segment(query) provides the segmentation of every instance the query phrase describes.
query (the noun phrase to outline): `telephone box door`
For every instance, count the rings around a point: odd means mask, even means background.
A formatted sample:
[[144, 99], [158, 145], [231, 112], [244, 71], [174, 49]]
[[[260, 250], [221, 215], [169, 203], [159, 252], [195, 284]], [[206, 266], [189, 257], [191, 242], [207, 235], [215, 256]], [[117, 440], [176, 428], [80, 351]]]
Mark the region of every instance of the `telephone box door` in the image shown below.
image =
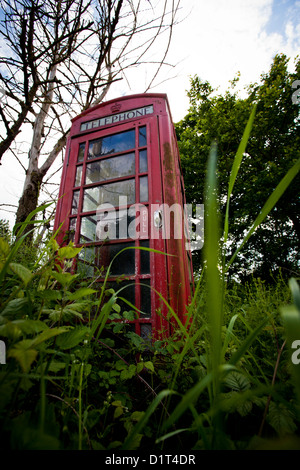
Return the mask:
[[[167, 298], [166, 281], [166, 256], [157, 252], [165, 252], [164, 241], [160, 235], [161, 213], [150, 208], [162, 205], [162, 188], [157, 120], [153, 117], [142, 122], [130, 123], [73, 138], [71, 142], [65, 178], [73, 188], [65, 194], [61, 210], [60, 219], [66, 221], [70, 238], [78, 245], [84, 245], [78, 261], [78, 267], [91, 276], [97, 275], [98, 270], [109, 266], [114, 257], [109, 276], [109, 285], [116, 290], [122, 289], [119, 296], [127, 299], [139, 311], [137, 319], [133, 321], [137, 333], [146, 338], [166, 331], [169, 327], [164, 315], [165, 305], [161, 298], [154, 291]], [[123, 309], [131, 310], [129, 306], [124, 303]]]

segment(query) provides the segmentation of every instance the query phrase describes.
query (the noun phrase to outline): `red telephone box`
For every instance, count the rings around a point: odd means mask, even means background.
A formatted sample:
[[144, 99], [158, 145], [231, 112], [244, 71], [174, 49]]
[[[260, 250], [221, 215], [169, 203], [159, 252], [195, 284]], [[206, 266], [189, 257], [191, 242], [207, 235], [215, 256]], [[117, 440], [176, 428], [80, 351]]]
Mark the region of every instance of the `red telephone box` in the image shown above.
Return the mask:
[[[160, 338], [167, 336], [176, 323], [162, 297], [167, 301], [181, 321], [185, 321], [186, 307], [190, 300], [193, 281], [191, 255], [186, 227], [184, 187], [175, 132], [166, 94], [139, 94], [112, 100], [89, 109], [73, 119], [65, 157], [54, 229], [61, 227], [57, 240], [61, 246], [68, 240], [73, 240], [75, 245], [84, 246], [78, 258], [78, 269], [84, 269], [85, 276], [95, 276], [96, 269], [102, 269], [103, 276], [114, 256], [120, 252], [113, 263], [109, 276], [110, 284], [118, 289], [125, 286], [120, 295], [130, 301], [138, 311], [136, 319], [131, 322], [138, 334], [145, 338], [149, 337]], [[156, 251], [139, 249], [145, 247]], [[138, 248], [121, 251], [129, 247]], [[123, 309], [130, 310], [125, 304]]]

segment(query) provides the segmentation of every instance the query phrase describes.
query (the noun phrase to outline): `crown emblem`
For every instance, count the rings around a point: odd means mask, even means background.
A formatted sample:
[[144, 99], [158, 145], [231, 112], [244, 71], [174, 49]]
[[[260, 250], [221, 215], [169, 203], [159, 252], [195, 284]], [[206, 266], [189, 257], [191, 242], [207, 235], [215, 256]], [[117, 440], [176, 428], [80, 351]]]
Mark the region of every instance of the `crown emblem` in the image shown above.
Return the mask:
[[116, 113], [116, 112], [120, 111], [121, 107], [121, 104], [117, 103], [115, 103], [115, 104], [111, 106], [111, 109], [112, 113]]

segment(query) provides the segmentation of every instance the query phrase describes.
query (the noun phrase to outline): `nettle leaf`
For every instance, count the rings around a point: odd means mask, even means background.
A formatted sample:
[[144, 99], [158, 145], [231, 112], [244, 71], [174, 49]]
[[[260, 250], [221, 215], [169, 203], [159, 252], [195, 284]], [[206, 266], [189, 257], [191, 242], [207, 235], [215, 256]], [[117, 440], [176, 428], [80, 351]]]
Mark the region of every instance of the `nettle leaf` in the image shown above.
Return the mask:
[[112, 406], [115, 406], [116, 408], [114, 412], [114, 417], [115, 419], [121, 416], [124, 412], [124, 408], [122, 402], [119, 400], [115, 400], [117, 401], [112, 402]]
[[9, 267], [13, 273], [17, 275], [23, 282], [25, 286], [27, 286], [34, 276], [34, 275], [29, 269], [22, 265], [17, 263], [13, 263], [13, 262], [9, 264]]
[[65, 247], [61, 247], [58, 251], [58, 256], [62, 258], [69, 259], [75, 258], [80, 252], [82, 250], [81, 246], [80, 248], [77, 248], [71, 245]]
[[12, 300], [8, 302], [1, 313], [2, 316], [6, 316], [8, 317], [13, 316], [15, 319], [20, 313], [23, 314], [27, 313], [28, 301], [29, 300], [25, 297], [23, 298], [17, 298]]
[[34, 334], [39, 333], [44, 330], [48, 328], [43, 322], [36, 320], [24, 319], [20, 319], [22, 320], [8, 321], [4, 324], [0, 326], [0, 332], [1, 336], [9, 337], [14, 340], [18, 339], [22, 334]]
[[7, 321], [7, 322], [1, 325], [0, 328], [0, 336], [3, 337], [9, 338], [14, 341], [18, 340], [21, 335], [21, 331], [19, 327], [12, 322], [11, 321]]
[[70, 306], [66, 306], [63, 311], [63, 315], [66, 317], [70, 317], [74, 316], [78, 318], [83, 319], [83, 316], [81, 312], [83, 311], [83, 307], [76, 304], [71, 304]]
[[49, 339], [59, 335], [69, 330], [69, 328], [65, 327], [58, 327], [56, 328], [48, 328], [41, 333], [37, 335], [34, 339], [27, 339], [17, 342], [13, 347], [8, 350], [7, 357], [14, 357], [19, 363], [23, 371], [23, 372], [27, 373], [30, 369], [31, 365], [34, 361], [38, 354], [38, 350], [35, 348]]
[[127, 364], [123, 361], [122, 360], [118, 360], [115, 364], [115, 366], [116, 370], [120, 371], [125, 369], [127, 368]]
[[19, 328], [22, 333], [29, 334], [39, 333], [44, 330], [48, 329], [44, 322], [37, 320], [25, 319], [22, 319], [14, 321], [12, 323]]
[[12, 348], [7, 352], [7, 356], [15, 358], [21, 367], [24, 373], [29, 372], [31, 365], [35, 360], [38, 354], [37, 350], [31, 347], [32, 341], [30, 340], [24, 340], [19, 342]]
[[83, 297], [84, 297], [97, 293], [97, 291], [93, 289], [89, 288], [81, 288], [76, 291], [77, 292], [71, 293], [69, 293], [68, 296], [69, 300], [73, 300], [71, 301], [77, 300]]
[[46, 367], [49, 372], [51, 372], [56, 373], [66, 368], [67, 365], [66, 362], [52, 361], [51, 362], [49, 366], [48, 363], [45, 363], [41, 366], [43, 366], [43, 369], [41, 370], [46, 370]]
[[238, 391], [244, 391], [250, 388], [250, 382], [248, 378], [241, 373], [240, 372], [232, 371], [225, 377], [224, 381], [225, 385], [233, 390]]
[[128, 320], [129, 321], [134, 321], [135, 317], [135, 312], [133, 311], [127, 311], [123, 312], [123, 315], [124, 319]]
[[294, 416], [292, 412], [286, 407], [281, 403], [270, 402], [270, 405], [268, 414], [267, 419], [270, 425], [275, 429], [279, 436], [283, 436], [288, 434], [292, 434], [296, 431], [297, 427], [294, 421]]
[[127, 369], [123, 370], [122, 371], [120, 375], [121, 380], [126, 380], [130, 379], [134, 376], [135, 376], [137, 369], [135, 365], [131, 364]]
[[41, 333], [32, 340], [31, 341], [31, 345], [33, 346], [37, 346], [51, 338], [52, 338], [68, 331], [69, 331], [70, 327], [56, 327], [54, 328], [49, 328]]
[[141, 362], [137, 364], [136, 368], [137, 374], [141, 374], [140, 373], [144, 368], [144, 362]]
[[113, 333], [117, 333], [116, 334], [123, 330], [125, 326], [124, 323], [120, 322], [119, 322], [115, 324], [113, 328]]
[[63, 296], [63, 294], [61, 290], [46, 289], [38, 293], [39, 297], [41, 297], [46, 300], [51, 301], [57, 300], [61, 300]]
[[64, 350], [66, 349], [70, 349], [76, 346], [84, 340], [88, 338], [90, 331], [91, 330], [87, 327], [78, 327], [61, 335], [57, 338], [57, 342], [56, 343], [58, 347]]
[[55, 279], [64, 287], [69, 285], [79, 276], [76, 274], [72, 274], [68, 272], [61, 272], [61, 273], [53, 271], [51, 274], [51, 276]]
[[122, 415], [123, 413], [123, 408], [121, 407], [117, 407], [114, 412], [114, 419], [116, 419]]
[[112, 309], [118, 313], [122, 312], [121, 311], [121, 307], [117, 304], [114, 304], [112, 307]]
[[134, 332], [131, 331], [126, 334], [126, 335], [130, 340], [133, 344], [135, 346], [138, 348], [142, 345], [144, 341], [143, 338]]
[[221, 406], [222, 410], [228, 413], [232, 413], [237, 412], [243, 417], [248, 415], [252, 411], [253, 403], [249, 394], [251, 392], [245, 392], [231, 391], [226, 393], [221, 394]]

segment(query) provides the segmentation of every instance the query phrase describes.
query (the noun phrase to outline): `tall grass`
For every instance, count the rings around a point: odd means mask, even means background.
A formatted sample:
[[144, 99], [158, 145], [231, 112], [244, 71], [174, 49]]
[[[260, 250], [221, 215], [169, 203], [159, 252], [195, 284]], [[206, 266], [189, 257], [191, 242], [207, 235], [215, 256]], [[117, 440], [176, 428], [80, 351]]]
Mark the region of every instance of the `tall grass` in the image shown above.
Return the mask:
[[[205, 236], [203, 269], [187, 313], [187, 322], [183, 324], [164, 298], [157, 293], [168, 308], [170, 317], [178, 323], [177, 336], [168, 343], [177, 354], [170, 355], [169, 375], [162, 390], [158, 394], [140, 373], [146, 371], [155, 380], [154, 372], [163, 373], [165, 365], [154, 368], [155, 358], [169, 354], [167, 343], [158, 348], [154, 344], [152, 360], [135, 362], [144, 352], [141, 347], [138, 356], [134, 348], [134, 364], [129, 364], [124, 358], [124, 348], [116, 351], [111, 343], [104, 338], [108, 320], [113, 312], [119, 312], [118, 300], [126, 301], [130, 309], [135, 307], [122, 297], [123, 286], [106, 298], [106, 290], [111, 264], [101, 282], [100, 291], [95, 288], [97, 278], [84, 282], [69, 269], [80, 250], [72, 245], [60, 248], [55, 241], [55, 235], [49, 239], [31, 266], [16, 261], [27, 235], [23, 232], [43, 207], [37, 209], [15, 233], [16, 239], [12, 245], [0, 237], [0, 335], [7, 340], [8, 363], [0, 372], [0, 416], [14, 448], [60, 448], [66, 442], [72, 448], [113, 448], [125, 450], [138, 449], [144, 432], [157, 449], [165, 449], [170, 443], [191, 442], [192, 449], [235, 449], [235, 443], [226, 429], [228, 414], [238, 411], [243, 418], [254, 405], [262, 407], [261, 418], [256, 433], [258, 441], [247, 442], [248, 448], [266, 448], [274, 446], [273, 441], [263, 440], [266, 419], [269, 415], [276, 429], [284, 426], [291, 434], [295, 428], [294, 415], [300, 427], [300, 369], [285, 356], [286, 370], [280, 371], [279, 364], [285, 354], [285, 343], [291, 352], [296, 341], [300, 340], [300, 290], [295, 278], [290, 281], [293, 305], [282, 306], [281, 315], [284, 327], [284, 341], [280, 344], [276, 316], [267, 293], [259, 286], [255, 286], [255, 295], [260, 295], [261, 303], [256, 307], [255, 320], [244, 314], [244, 309], [251, 310], [251, 306], [244, 306], [238, 293], [227, 288], [227, 272], [253, 233], [268, 215], [300, 169], [300, 160], [291, 168], [270, 196], [230, 260], [226, 262], [224, 253], [230, 226], [230, 200], [246, 148], [255, 114], [255, 107], [251, 114], [235, 157], [229, 179], [224, 224], [222, 228], [218, 198], [218, 183], [217, 178], [218, 152], [217, 145], [213, 143], [208, 159], [205, 189]], [[137, 402], [139, 393], [136, 386], [119, 393], [118, 385], [136, 376], [152, 395], [141, 403], [144, 409], [127, 410], [128, 397], [134, 395]], [[291, 369], [295, 398], [291, 399], [275, 387], [277, 375], [286, 378]], [[188, 358], [192, 359], [190, 369], [198, 372], [192, 384], [181, 389], [181, 377]], [[264, 341], [270, 330], [275, 339], [276, 347], [274, 353], [265, 358], [260, 355], [265, 346]], [[99, 392], [100, 382], [104, 376], [106, 381], [102, 388], [116, 386], [117, 399], [104, 399]], [[275, 444], [297, 448], [299, 441], [292, 439]], [[92, 443], [88, 433], [96, 423], [98, 427]], [[30, 409], [31, 390], [33, 396], [38, 398], [38, 404]], [[116, 433], [118, 438], [110, 442], [108, 435], [121, 426]], [[110, 362], [103, 359], [107, 352]], [[257, 316], [257, 308], [264, 310]], [[246, 296], [247, 303], [251, 296], [250, 292]], [[58, 422], [62, 429], [57, 431]], [[38, 220], [34, 224], [44, 223]]]
[[[234, 336], [234, 328], [239, 315], [235, 314], [230, 319], [228, 325], [224, 325], [224, 308], [226, 296], [226, 273], [253, 233], [265, 219], [300, 170], [300, 158], [280, 182], [268, 199], [229, 261], [225, 261], [225, 246], [228, 239], [230, 214], [230, 199], [234, 189], [235, 181], [242, 165], [242, 159], [245, 152], [255, 115], [256, 107], [254, 106], [235, 157], [229, 180], [223, 232], [221, 228], [218, 201], [217, 163], [217, 145], [213, 143], [208, 160], [205, 190], [205, 223], [204, 270], [197, 285], [194, 297], [189, 307], [188, 318], [192, 318], [192, 324], [189, 330], [179, 324], [180, 330], [186, 339], [176, 363], [172, 384], [173, 386], [185, 355], [191, 351], [199, 364], [204, 361], [198, 346], [200, 338], [205, 345], [206, 374], [191, 388], [177, 400], [177, 404], [172, 410], [168, 398], [169, 413], [164, 422], [156, 441], [158, 445], [164, 444], [171, 438], [182, 433], [198, 433], [200, 448], [211, 449], [225, 449], [232, 448], [232, 443], [226, 434], [224, 427], [224, 404], [222, 400], [225, 380], [230, 375], [236, 379], [240, 379], [245, 388], [241, 385], [239, 401], [244, 404], [255, 396], [271, 393], [275, 393], [266, 380], [261, 384], [258, 380], [256, 390], [248, 391], [240, 364], [251, 360], [256, 361], [251, 352], [250, 347], [257, 339], [271, 317], [267, 316], [253, 328], [242, 318], [248, 333], [243, 341], [235, 337], [238, 347], [226, 361], [225, 355], [229, 342]], [[300, 339], [300, 294], [296, 283], [292, 279], [291, 286], [295, 300], [294, 307], [283, 307], [282, 314], [285, 325], [285, 333], [291, 345], [293, 340]], [[161, 392], [126, 441], [123, 448], [129, 449], [135, 434], [141, 431], [160, 402], [171, 396], [174, 392], [172, 388]], [[298, 402], [296, 408], [300, 406], [300, 368], [294, 367], [294, 381]], [[198, 412], [199, 397], [205, 393], [209, 396], [209, 407], [203, 412]], [[181, 419], [188, 412], [192, 418], [189, 427], [180, 428]], [[207, 324], [202, 321], [203, 305], [206, 313]], [[200, 298], [204, 291], [205, 299], [200, 302]], [[297, 440], [295, 445], [300, 446]], [[264, 370], [260, 369], [262, 375]]]

